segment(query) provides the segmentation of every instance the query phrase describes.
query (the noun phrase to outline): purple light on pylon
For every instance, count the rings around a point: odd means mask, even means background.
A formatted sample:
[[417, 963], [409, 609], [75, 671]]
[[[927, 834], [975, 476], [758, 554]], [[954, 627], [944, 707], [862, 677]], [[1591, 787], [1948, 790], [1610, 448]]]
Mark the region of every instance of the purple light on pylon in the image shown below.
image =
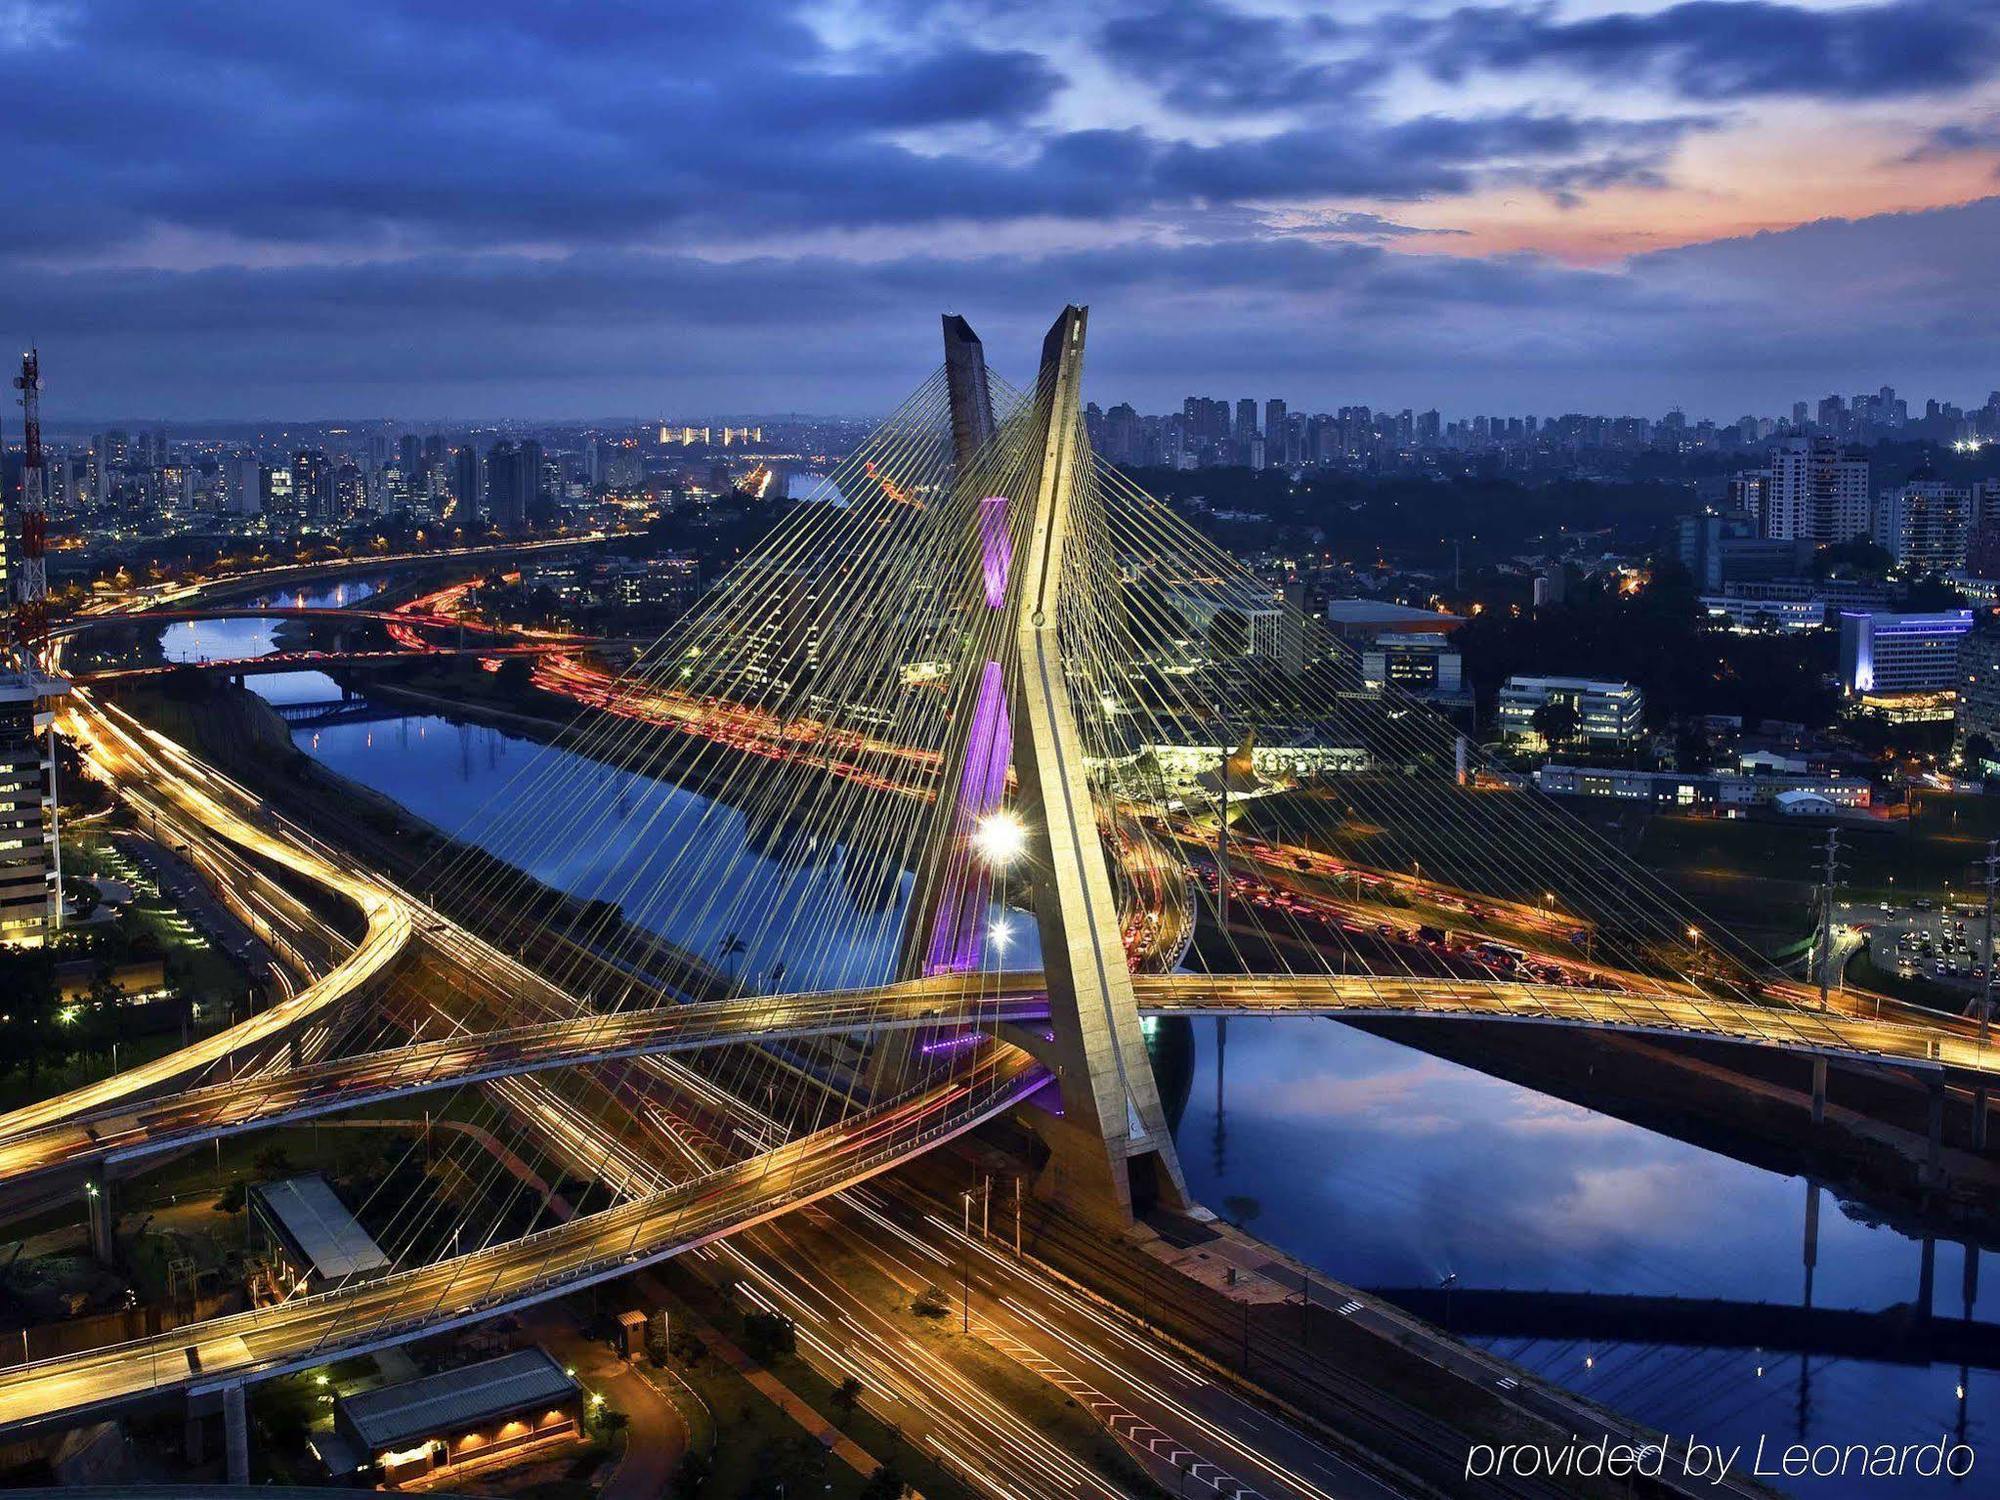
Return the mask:
[[[962, 972], [979, 966], [987, 918], [986, 886], [971, 863], [967, 842], [978, 821], [1000, 807], [1011, 757], [1011, 723], [1007, 708], [1003, 668], [989, 660], [982, 669], [956, 807], [953, 844], [926, 962], [926, 973]], [[990, 610], [1004, 607], [1009, 586], [1012, 552], [1005, 496], [989, 496], [980, 502], [977, 519], [985, 597]]]
[[1011, 564], [1011, 537], [1007, 524], [1007, 497], [991, 495], [980, 502], [978, 518], [986, 601], [990, 609], [1000, 609], [1005, 602]]
[[929, 973], [960, 972], [978, 967], [985, 926], [987, 901], [984, 883], [973, 869], [966, 842], [979, 819], [997, 809], [1003, 796], [1011, 752], [1011, 723], [1006, 704], [1004, 673], [999, 663], [987, 662], [983, 670], [960, 785], [953, 846], [944, 894], [939, 904], [926, 966]]

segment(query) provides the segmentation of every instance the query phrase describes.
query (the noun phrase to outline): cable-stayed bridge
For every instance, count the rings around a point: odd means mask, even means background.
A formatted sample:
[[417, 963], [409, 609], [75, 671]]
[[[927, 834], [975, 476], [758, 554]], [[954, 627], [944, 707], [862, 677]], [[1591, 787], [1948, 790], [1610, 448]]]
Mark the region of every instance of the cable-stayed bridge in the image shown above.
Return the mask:
[[[413, 1092], [456, 1091], [513, 1122], [521, 1158], [604, 1186], [595, 1211], [510, 1234], [526, 1191], [492, 1162], [465, 1164], [487, 1199], [385, 1206], [391, 1277], [0, 1375], [0, 1430], [73, 1416], [151, 1392], [211, 1389], [473, 1321], [671, 1255], [858, 1181], [1006, 1111], [1042, 1138], [1039, 1190], [1069, 1213], [1114, 1227], [1185, 1192], [1139, 1025], [1145, 1014], [1318, 1014], [1526, 1021], [1715, 1039], [1964, 1077], [1983, 1090], [1992, 1065], [1982, 1028], [1818, 1006], [1637, 867], [1537, 796], [1479, 789], [1453, 728], [1392, 690], [1368, 690], [1348, 653], [1248, 571], [1090, 453], [1079, 396], [1086, 316], [1070, 307], [1051, 329], [1030, 387], [1005, 385], [962, 320], [946, 320], [946, 364], [670, 634], [652, 646], [440, 853], [402, 884], [341, 867], [208, 767], [83, 695], [79, 711], [100, 762], [198, 824], [355, 903], [366, 926], [355, 956], [283, 1007], [148, 1068], [0, 1119], [0, 1159], [14, 1176], [96, 1165]], [[1310, 871], [1316, 857], [1370, 877], [1400, 921], [1343, 926], [1231, 853], [1232, 827], [1248, 814]], [[1281, 786], [1246, 771], [1227, 748], [1254, 734], [1293, 741], [1302, 772]], [[1455, 943], [1415, 940], [1449, 899]], [[1212, 769], [1177, 770], [1189, 747], [1217, 747]]]

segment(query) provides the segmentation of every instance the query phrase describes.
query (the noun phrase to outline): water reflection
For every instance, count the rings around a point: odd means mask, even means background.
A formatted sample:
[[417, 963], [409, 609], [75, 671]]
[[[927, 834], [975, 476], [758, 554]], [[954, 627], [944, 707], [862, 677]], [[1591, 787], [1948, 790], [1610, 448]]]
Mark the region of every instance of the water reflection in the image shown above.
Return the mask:
[[[1232, 1026], [1199, 1024], [1195, 1083], [1179, 1135], [1190, 1187], [1203, 1202], [1248, 1195], [1262, 1205], [1255, 1230], [1348, 1283], [1406, 1291], [1417, 1310], [1444, 1322], [1448, 1300], [1464, 1315], [1482, 1290], [1604, 1294], [1607, 1304], [1594, 1310], [1547, 1298], [1544, 1330], [1513, 1323], [1507, 1336], [1460, 1332], [1651, 1425], [1728, 1441], [1925, 1442], [1962, 1429], [1975, 1444], [1994, 1424], [1996, 1375], [1971, 1362], [1889, 1363], [1891, 1348], [1866, 1343], [1874, 1358], [1742, 1346], [1727, 1309], [1661, 1307], [1677, 1341], [1617, 1341], [1584, 1332], [1646, 1310], [1636, 1299], [1703, 1299], [1891, 1313], [1879, 1326], [1921, 1349], [1921, 1310], [1934, 1285], [1946, 1286], [1937, 1315], [2000, 1321], [2000, 1296], [1979, 1286], [1977, 1254], [1960, 1245], [1933, 1246], [1847, 1216], [1802, 1180], [1777, 1175], [1329, 1021], [1277, 1020]], [[1906, 1494], [1933, 1480], [1803, 1481], [1804, 1494]], [[1795, 1342], [1834, 1341], [1858, 1321], [1774, 1319]], [[1534, 1317], [1533, 1297], [1494, 1298], [1487, 1317]]]
[[[275, 634], [282, 621], [268, 618], [224, 618], [174, 622], [163, 627], [161, 636], [164, 659], [175, 663], [233, 659], [267, 654], [275, 648]], [[247, 608], [338, 608], [354, 605], [376, 593], [382, 585], [378, 579], [357, 579], [310, 589], [273, 592], [244, 602]]]
[[[746, 814], [692, 792], [600, 764], [487, 727], [429, 716], [397, 716], [380, 723], [337, 723], [299, 728], [294, 741], [333, 771], [395, 798], [420, 816], [577, 897], [617, 903], [625, 915], [756, 988], [796, 990], [872, 984], [890, 975], [912, 881], [875, 858], [858, 857], [828, 836]], [[1032, 966], [1040, 959], [1026, 923], [1018, 923], [1017, 961]], [[534, 806], [534, 817], [517, 816], [520, 806]]]

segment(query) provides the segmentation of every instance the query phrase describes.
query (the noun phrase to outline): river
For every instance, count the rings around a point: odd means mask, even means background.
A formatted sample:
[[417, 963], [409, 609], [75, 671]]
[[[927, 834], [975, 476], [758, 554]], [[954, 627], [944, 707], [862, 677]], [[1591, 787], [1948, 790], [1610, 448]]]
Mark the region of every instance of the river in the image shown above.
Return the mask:
[[[1707, 1301], [1799, 1305], [1805, 1278], [1808, 1185], [1330, 1021], [1196, 1022], [1194, 1083], [1177, 1135], [1191, 1190], [1211, 1207], [1236, 1199], [1257, 1233], [1342, 1281], [1364, 1287], [1492, 1291], [1618, 1294], [1689, 1299], [1686, 1343], [1624, 1343], [1563, 1336], [1480, 1338], [1511, 1359], [1655, 1427], [1712, 1443], [1921, 1443], [1957, 1435], [1977, 1449], [2000, 1430], [2000, 1373], [1722, 1345], [1730, 1314]], [[747, 907], [780, 899], [838, 911], [844, 940], [778, 954], [757, 948], [731, 960], [753, 979], [788, 961], [785, 988], [856, 982], [885, 970], [907, 884], [891, 893], [839, 889], [836, 859], [802, 870], [772, 858], [740, 815], [691, 794], [625, 775], [494, 729], [413, 714], [297, 730], [296, 742], [321, 763], [578, 895], [623, 895], [627, 915], [645, 922], [670, 909], [660, 879], [634, 880], [612, 852], [645, 842], [692, 846], [693, 862], [727, 871], [692, 931], [672, 935], [713, 951]], [[1821, 1194], [1812, 1296], [1815, 1308], [1876, 1310], [1917, 1298], [1924, 1247], [1893, 1229], [1864, 1223]], [[511, 839], [480, 811], [554, 767], [558, 784], [604, 808], [602, 834], [558, 849]], [[1796, 1494], [1916, 1496], [1953, 1480], [1792, 1480]], [[1961, 1316], [1967, 1251], [1949, 1242], [1934, 1249], [1935, 1311]], [[251, 680], [276, 702], [338, 697], [324, 678], [308, 673]], [[1972, 1315], [2000, 1323], [1999, 1272], [1973, 1298]], [[1981, 1452], [1965, 1493], [1991, 1493], [1998, 1451]]]

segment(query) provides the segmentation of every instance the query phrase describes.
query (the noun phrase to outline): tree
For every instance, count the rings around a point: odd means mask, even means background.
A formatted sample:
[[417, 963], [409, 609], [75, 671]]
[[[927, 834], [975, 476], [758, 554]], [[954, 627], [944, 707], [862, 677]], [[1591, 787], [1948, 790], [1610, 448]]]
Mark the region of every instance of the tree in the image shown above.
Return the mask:
[[878, 1467], [864, 1483], [859, 1493], [862, 1500], [901, 1500], [907, 1490], [907, 1483], [892, 1463], [884, 1463]]
[[677, 1500], [696, 1500], [703, 1490], [712, 1472], [711, 1464], [708, 1458], [691, 1450], [684, 1456], [673, 1477], [672, 1492]]
[[729, 983], [733, 987], [735, 980], [735, 959], [747, 951], [747, 945], [736, 931], [732, 930], [724, 935], [718, 946], [718, 952], [725, 961]]
[[793, 1353], [796, 1348], [796, 1335], [792, 1321], [780, 1314], [759, 1310], [744, 1315], [745, 1342], [753, 1356], [763, 1361]]
[[216, 1211], [231, 1214], [241, 1213], [246, 1206], [247, 1196], [245, 1184], [240, 1180], [229, 1182], [213, 1205]]
[[1983, 763], [1998, 758], [1992, 738], [1976, 732], [1967, 736], [1964, 745], [1964, 759], [1968, 770], [1975, 775], [1983, 775]]
[[864, 1387], [858, 1378], [849, 1375], [831, 1393], [831, 1401], [838, 1411], [843, 1424], [852, 1422], [855, 1412], [864, 1393]]
[[1547, 701], [1535, 708], [1530, 717], [1531, 726], [1548, 747], [1552, 748], [1569, 743], [1575, 736], [1579, 727], [1579, 717], [1573, 705], [1559, 701]]

